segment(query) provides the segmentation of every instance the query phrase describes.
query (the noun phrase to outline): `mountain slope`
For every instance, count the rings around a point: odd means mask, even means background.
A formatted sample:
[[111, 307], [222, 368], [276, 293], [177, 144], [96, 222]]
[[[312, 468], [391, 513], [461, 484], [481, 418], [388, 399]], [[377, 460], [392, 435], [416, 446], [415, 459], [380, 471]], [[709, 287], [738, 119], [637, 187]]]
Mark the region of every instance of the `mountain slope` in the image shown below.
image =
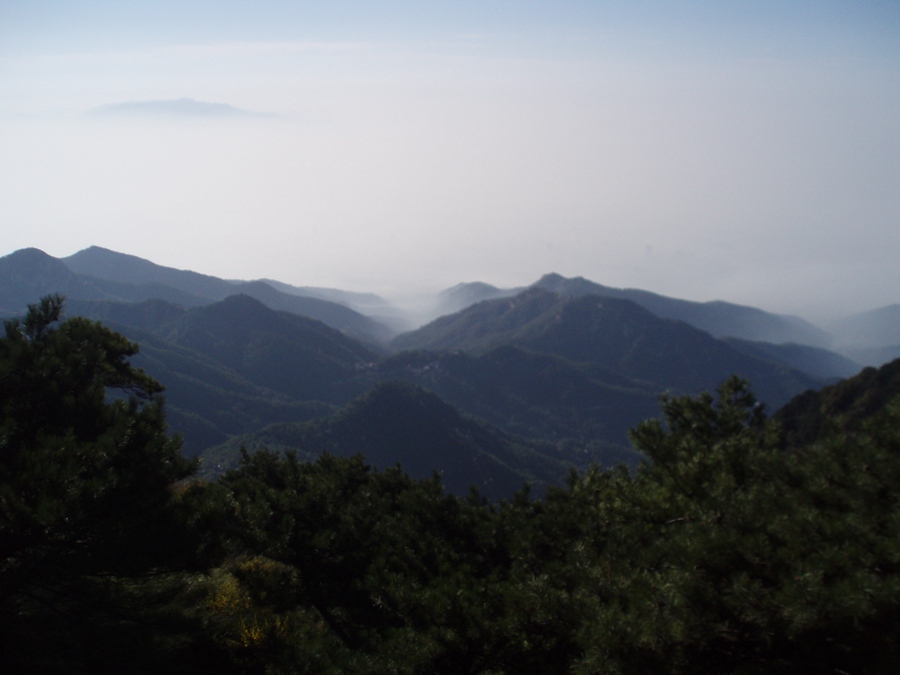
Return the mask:
[[739, 352], [720, 340], [683, 322], [660, 318], [628, 300], [588, 295], [569, 298], [537, 288], [532, 288], [514, 297], [482, 302], [454, 315], [442, 318], [416, 331], [399, 336], [391, 343], [394, 348], [455, 349], [479, 352], [505, 344], [511, 344], [574, 361], [599, 365], [632, 379], [656, 384], [657, 390], [670, 389], [686, 393], [712, 390], [729, 375], [737, 373], [749, 379], [760, 398], [775, 407], [801, 391], [822, 385], [820, 380], [778, 364]]
[[436, 316], [455, 313], [483, 301], [516, 295], [524, 290], [523, 288], [507, 289], [501, 289], [489, 284], [481, 282], [470, 282], [458, 284], [439, 293], [436, 298], [434, 312]]
[[158, 293], [160, 288], [174, 289], [186, 295], [186, 306], [204, 305], [240, 293], [256, 298], [272, 309], [288, 311], [319, 320], [356, 338], [378, 344], [390, 338], [395, 333], [386, 326], [341, 304], [318, 298], [283, 292], [262, 281], [228, 281], [204, 274], [162, 266], [135, 256], [93, 246], [62, 259], [63, 263], [77, 273], [120, 283], [138, 286], [146, 291], [142, 296], [128, 299], [141, 300], [156, 297], [168, 298]]
[[413, 478], [426, 478], [439, 470], [444, 486], [451, 492], [465, 496], [473, 484], [484, 495], [494, 499], [509, 498], [529, 480], [543, 486], [549, 483], [560, 484], [569, 470], [563, 462], [539, 451], [540, 445], [510, 436], [484, 423], [465, 416], [433, 394], [408, 384], [388, 383], [379, 386], [352, 402], [333, 417], [301, 424], [273, 425], [258, 433], [236, 439], [224, 447], [212, 449], [204, 454], [204, 463], [225, 468], [239, 456], [239, 445], [253, 450], [263, 447], [274, 449], [296, 449], [308, 456], [315, 456], [324, 451], [340, 456], [350, 456], [361, 453], [372, 466], [384, 468], [399, 464]]
[[826, 332], [797, 317], [773, 314], [756, 308], [718, 301], [700, 303], [673, 298], [637, 289], [620, 289], [604, 286], [580, 277], [568, 279], [557, 274], [548, 274], [541, 278], [534, 286], [574, 297], [585, 295], [598, 295], [631, 300], [659, 317], [683, 321], [716, 337], [732, 336], [749, 340], [777, 343], [795, 343], [827, 348], [832, 340]]
[[775, 344], [764, 342], [751, 341], [727, 337], [722, 340], [738, 351], [758, 358], [771, 360], [816, 377], [825, 379], [850, 377], [860, 371], [863, 365], [837, 353], [824, 349], [790, 343], [782, 344]]
[[[332, 331], [324, 330], [325, 345], [318, 345], [316, 333], [305, 333], [300, 348], [289, 344], [297, 337], [274, 340], [284, 350], [270, 367], [246, 367], [244, 353], [263, 338], [238, 335], [242, 331], [270, 333], [301, 331], [310, 320], [257, 307], [261, 315], [220, 306], [216, 323], [201, 318], [215, 307], [186, 309], [160, 301], [130, 303], [70, 301], [68, 312], [103, 321], [142, 345], [136, 363], [166, 385], [171, 428], [185, 434], [186, 450], [192, 453], [225, 441], [229, 435], [244, 433], [276, 421], [298, 421], [321, 415], [385, 381], [403, 381], [423, 387], [467, 413], [475, 415], [513, 434], [562, 443], [577, 453], [570, 459], [581, 466], [593, 460], [609, 466], [618, 462], [635, 463], [637, 456], [628, 449], [627, 430], [658, 411], [657, 389], [640, 385], [607, 369], [576, 364], [548, 355], [537, 354], [506, 346], [482, 354], [406, 352], [384, 360]], [[339, 360], [350, 361], [336, 377], [318, 361], [336, 336]], [[182, 332], [190, 317], [204, 327], [190, 326], [203, 337], [189, 337]], [[267, 373], [272, 370], [289, 381], [273, 380]], [[300, 368], [289, 365], [298, 360], [310, 362]]]
[[533, 330], [538, 323], [552, 321], [554, 312], [558, 311], [566, 302], [560, 295], [538, 289], [530, 289], [509, 298], [482, 301], [454, 314], [441, 317], [418, 329], [398, 336], [391, 341], [390, 345], [394, 350], [417, 349], [437, 350], [442, 349], [460, 349], [470, 351], [481, 351], [503, 344], [515, 341], [520, 335]]
[[196, 455], [206, 448], [226, 441], [231, 435], [250, 432], [271, 423], [306, 420], [333, 412], [334, 405], [319, 401], [304, 401], [274, 390], [255, 380], [263, 373], [255, 373], [253, 378], [246, 377], [235, 370], [227, 361], [168, 340], [161, 336], [177, 328], [184, 317], [192, 311], [163, 301], [151, 300], [140, 303], [123, 303], [104, 301], [67, 301], [67, 316], [77, 315], [101, 321], [139, 344], [140, 351], [132, 360], [134, 364], [165, 385], [167, 418], [171, 431], [183, 434], [185, 454]]
[[341, 384], [359, 368], [377, 359], [378, 355], [352, 339], [316, 320], [274, 311], [249, 296], [237, 295], [211, 305], [191, 309], [176, 320], [157, 329], [155, 334], [171, 343], [206, 355], [256, 384], [301, 400], [344, 401]]
[[234, 291], [258, 300], [271, 309], [280, 310], [315, 319], [358, 340], [380, 344], [390, 339], [395, 333], [388, 327], [345, 306], [337, 303], [312, 297], [307, 297], [284, 293], [261, 281], [239, 283]]
[[573, 446], [581, 453], [580, 458], [572, 457], [572, 461], [580, 465], [593, 462], [611, 465], [621, 462], [633, 464], [640, 458], [630, 450], [627, 432], [645, 418], [658, 413], [658, 388], [641, 384], [601, 367], [574, 363], [551, 355], [535, 353], [507, 345], [476, 355], [459, 352], [404, 352], [384, 360], [359, 374], [356, 379], [368, 387], [384, 381], [405, 381], [427, 389], [461, 410], [485, 420], [504, 430], [519, 436], [544, 439]]
[[373, 293], [347, 291], [339, 289], [320, 287], [296, 286], [268, 278], [258, 280], [286, 294], [319, 299], [343, 305], [352, 309], [366, 316], [374, 317], [381, 315], [400, 318], [402, 311], [381, 297]]
[[151, 335], [133, 334], [131, 338], [139, 340], [141, 351], [133, 360], [135, 365], [165, 384], [167, 420], [170, 429], [183, 435], [185, 453], [190, 456], [198, 455], [207, 448], [224, 442], [233, 435], [250, 432], [271, 423], [308, 420], [334, 412], [334, 406], [314, 401], [300, 401], [258, 385], [199, 353], [172, 345]]
[[900, 396], [900, 358], [878, 368], [867, 367], [855, 376], [817, 391], [808, 391], [792, 400], [775, 413], [772, 417], [782, 424], [786, 446], [802, 447], [824, 437], [827, 429], [832, 428], [840, 432], [854, 432], [866, 420], [878, 414], [890, 401], [897, 401]]
[[161, 266], [133, 255], [120, 253], [96, 246], [92, 246], [60, 259], [68, 268], [79, 274], [115, 281], [139, 285], [153, 283], [173, 287], [191, 294], [204, 301], [203, 304], [226, 297], [236, 292], [235, 284], [209, 275]]
[[28, 305], [46, 294], [61, 293], [71, 300], [93, 301], [136, 302], [153, 299], [166, 301], [189, 307], [203, 306], [239, 293], [256, 298], [273, 309], [287, 311], [318, 320], [353, 337], [376, 346], [385, 342], [396, 332], [383, 324], [343, 305], [322, 299], [283, 293], [262, 282], [231, 282], [192, 272], [166, 268], [136, 257], [92, 247], [62, 260], [52, 257], [37, 249], [22, 249], [0, 259], [0, 315], [20, 315]]
[[9, 315], [17, 315], [23, 313], [27, 304], [36, 302], [42, 296], [57, 292], [68, 295], [75, 295], [96, 299], [108, 297], [101, 289], [74, 273], [60, 261], [35, 248], [19, 250], [0, 259], [0, 312]]

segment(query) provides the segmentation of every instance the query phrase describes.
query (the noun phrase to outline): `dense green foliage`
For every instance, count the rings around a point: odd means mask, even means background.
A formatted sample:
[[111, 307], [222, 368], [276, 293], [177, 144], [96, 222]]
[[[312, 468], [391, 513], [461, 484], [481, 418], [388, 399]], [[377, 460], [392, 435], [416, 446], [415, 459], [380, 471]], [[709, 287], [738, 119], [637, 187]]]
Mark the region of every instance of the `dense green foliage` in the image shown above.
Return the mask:
[[[183, 556], [170, 532], [176, 518], [170, 502], [172, 483], [189, 475], [193, 467], [180, 455], [180, 441], [168, 437], [158, 395], [162, 387], [127, 363], [138, 347], [101, 325], [77, 317], [58, 324], [63, 301], [56, 295], [30, 307], [24, 321], [8, 320], [0, 347], [0, 613], [7, 628], [18, 623], [12, 617], [29, 615], [39, 607], [43, 612], [76, 614], [90, 596], [99, 597], [93, 582], [106, 577], [138, 576], [178, 562]], [[15, 641], [23, 637], [17, 630], [6, 631], [2, 639]]]
[[873, 416], [884, 410], [894, 399], [900, 391], [900, 358], [879, 368], [866, 368], [852, 378], [824, 388], [820, 392], [808, 391], [798, 396], [778, 411], [774, 417], [783, 427], [784, 444], [789, 447], [803, 447], [826, 435], [836, 433], [852, 433]]
[[[894, 673], [900, 654], [900, 399], [886, 387], [871, 415], [859, 414], [853, 424], [786, 451], [779, 425], [766, 419], [744, 381], [732, 377], [713, 395], [664, 398], [661, 418], [637, 425], [631, 440], [649, 460], [635, 470], [587, 470], [535, 500], [525, 489], [502, 503], [448, 495], [437, 477], [415, 480], [399, 469], [373, 470], [362, 457], [322, 456], [313, 463], [266, 451], [244, 455], [242, 464], [214, 483], [174, 484], [189, 470], [164, 432], [156, 385], [127, 364], [136, 347], [100, 325], [77, 319], [53, 325], [60, 306], [52, 298], [33, 308], [23, 323], [11, 323], [0, 345], [2, 577], [4, 625], [16, 627], [6, 634], [1, 657], [16, 669], [47, 672], [492, 673]], [[112, 396], [109, 389], [124, 387], [130, 396]]]
[[230, 624], [235, 654], [261, 663], [308, 664], [310, 672], [513, 672], [654, 673], [893, 672], [898, 658], [896, 639], [900, 634], [900, 409], [895, 405], [852, 438], [835, 437], [791, 454], [780, 450], [778, 428], [766, 422], [743, 381], [731, 379], [717, 395], [665, 400], [662, 419], [645, 422], [634, 431], [634, 443], [653, 460], [634, 472], [591, 470], [536, 502], [524, 494], [495, 506], [445, 497], [435, 481], [413, 482], [396, 471], [372, 472], [358, 459], [323, 458], [313, 465], [265, 453], [246, 458], [243, 467], [204, 490], [227, 508], [233, 557], [222, 588], [241, 589], [240, 622]]
[[777, 427], [764, 423], [742, 383], [732, 380], [723, 385], [717, 403], [708, 396], [665, 401], [663, 408], [666, 423], [647, 421], [634, 432], [634, 442], [653, 460], [634, 475], [589, 473], [574, 489], [595, 491], [591, 512], [605, 526], [604, 573], [597, 576], [597, 587], [609, 589], [596, 611], [609, 617], [598, 626], [625, 639], [621, 649], [595, 650], [593, 664], [623, 664], [622, 672], [635, 672], [636, 663], [646, 672], [890, 672], [898, 661], [895, 643], [900, 615], [900, 538], [900, 438], [897, 433], [900, 411], [897, 406], [855, 438], [833, 437], [794, 453], [780, 451]]

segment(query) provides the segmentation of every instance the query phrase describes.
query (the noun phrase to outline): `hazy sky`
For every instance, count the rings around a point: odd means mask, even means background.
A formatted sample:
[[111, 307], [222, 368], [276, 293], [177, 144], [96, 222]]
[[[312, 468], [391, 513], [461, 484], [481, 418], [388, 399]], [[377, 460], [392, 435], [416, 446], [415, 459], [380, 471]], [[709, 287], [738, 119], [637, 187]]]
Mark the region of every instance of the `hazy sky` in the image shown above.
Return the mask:
[[[273, 277], [286, 282], [393, 294], [479, 280], [502, 286], [524, 285], [551, 271], [698, 300], [724, 299], [812, 317], [900, 302], [900, 1], [550, 1], [361, 2], [0, 0], [0, 256], [30, 245], [60, 257], [94, 244], [179, 267], [231, 278]], [[265, 116], [96, 113], [102, 105], [183, 99], [229, 105]]]

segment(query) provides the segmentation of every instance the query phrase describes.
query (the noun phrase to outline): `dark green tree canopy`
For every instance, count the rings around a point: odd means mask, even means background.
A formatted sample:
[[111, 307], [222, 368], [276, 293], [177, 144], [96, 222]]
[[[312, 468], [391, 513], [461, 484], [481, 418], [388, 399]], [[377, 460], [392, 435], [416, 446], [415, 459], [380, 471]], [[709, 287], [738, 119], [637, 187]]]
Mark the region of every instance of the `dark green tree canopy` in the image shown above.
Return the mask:
[[163, 387], [128, 362], [138, 346], [102, 325], [78, 317], [60, 321], [64, 300], [59, 296], [48, 296], [29, 308], [23, 320], [7, 321], [0, 345], [0, 602], [18, 603], [29, 597], [47, 603], [64, 596], [71, 584], [87, 575], [138, 571], [163, 563], [171, 551], [165, 533], [173, 483], [191, 473], [192, 466], [181, 457], [179, 440], [167, 436], [160, 395]]

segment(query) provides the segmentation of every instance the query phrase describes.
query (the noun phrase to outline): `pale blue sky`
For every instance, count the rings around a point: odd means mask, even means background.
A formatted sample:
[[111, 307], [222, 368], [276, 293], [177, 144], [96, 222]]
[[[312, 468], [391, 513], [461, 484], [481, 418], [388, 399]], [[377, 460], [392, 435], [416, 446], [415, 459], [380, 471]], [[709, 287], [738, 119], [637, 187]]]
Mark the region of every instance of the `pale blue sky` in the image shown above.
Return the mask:
[[[549, 271], [700, 300], [723, 299], [815, 317], [900, 301], [900, 2], [222, 2], [65, 2], [0, 0], [0, 255], [30, 245], [62, 257], [94, 243], [166, 264], [233, 278], [273, 277], [290, 283], [373, 290], [390, 296], [478, 279], [503, 286], [526, 284]], [[225, 119], [99, 116], [89, 111], [112, 103], [183, 99], [220, 103], [278, 116]]]

